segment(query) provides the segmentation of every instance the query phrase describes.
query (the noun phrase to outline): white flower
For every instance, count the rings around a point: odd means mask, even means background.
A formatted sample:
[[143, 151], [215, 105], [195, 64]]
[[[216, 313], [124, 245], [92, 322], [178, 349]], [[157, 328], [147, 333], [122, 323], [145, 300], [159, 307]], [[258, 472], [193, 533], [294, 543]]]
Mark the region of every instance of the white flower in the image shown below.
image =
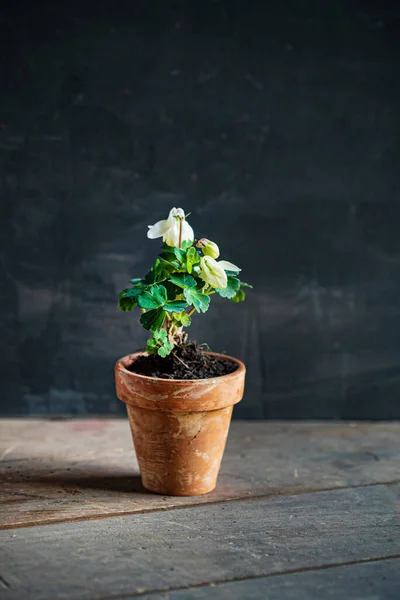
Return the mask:
[[239, 273], [241, 270], [242, 269], [238, 267], [232, 263], [228, 261], [222, 260], [223, 261], [218, 261], [218, 264], [223, 267], [224, 270], [227, 271], [231, 271]]
[[220, 254], [218, 245], [215, 243], [205, 238], [202, 238], [197, 242], [196, 247], [201, 248], [204, 255], [210, 256], [215, 259], [219, 257]]
[[148, 227], [147, 238], [154, 239], [161, 237], [166, 244], [172, 247], [179, 247], [180, 223], [182, 220], [182, 241], [194, 241], [194, 233], [192, 228], [185, 219], [185, 214], [182, 208], [172, 208], [167, 219], [166, 220], [162, 220], [153, 225]]
[[234, 271], [238, 272], [241, 270], [235, 265], [227, 261], [217, 261], [210, 256], [203, 256], [200, 261], [200, 278], [211, 286], [215, 288], [223, 289], [227, 287], [227, 276], [225, 271]]

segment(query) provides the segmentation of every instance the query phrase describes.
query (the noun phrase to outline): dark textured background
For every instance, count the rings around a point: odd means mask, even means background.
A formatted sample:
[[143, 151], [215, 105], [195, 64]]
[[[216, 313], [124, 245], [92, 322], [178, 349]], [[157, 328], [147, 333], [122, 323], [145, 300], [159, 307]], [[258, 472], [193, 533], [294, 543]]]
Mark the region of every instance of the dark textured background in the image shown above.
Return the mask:
[[216, 299], [207, 315], [195, 318], [190, 334], [199, 341], [242, 358], [248, 365], [247, 394], [235, 414], [240, 417], [345, 418], [400, 418], [400, 359], [399, 54], [400, 9], [395, 2], [334, 0], [326, 1], [173, 1], [74, 2], [14, 2], [0, 7], [1, 66], [0, 136], [1, 246], [0, 276], [1, 414], [116, 414], [124, 411], [113, 390], [113, 363], [117, 357], [143, 346], [146, 335], [139, 326], [137, 315], [119, 313], [114, 299], [130, 277], [144, 275], [159, 246], [145, 239], [146, 225], [164, 217], [173, 205], [192, 212], [190, 220], [197, 234], [218, 241], [224, 258], [243, 266], [243, 278], [256, 286], [242, 306]]

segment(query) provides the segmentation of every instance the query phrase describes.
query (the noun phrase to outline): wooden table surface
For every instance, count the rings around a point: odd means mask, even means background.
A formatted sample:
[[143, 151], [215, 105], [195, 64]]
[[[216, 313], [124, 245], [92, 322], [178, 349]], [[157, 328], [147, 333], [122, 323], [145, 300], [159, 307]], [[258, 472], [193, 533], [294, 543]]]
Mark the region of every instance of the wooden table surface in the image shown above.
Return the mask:
[[150, 600], [226, 599], [237, 600], [400, 599], [400, 423], [296, 422], [233, 421], [217, 489], [207, 496], [180, 498], [153, 495], [142, 489], [127, 420], [1, 420], [0, 425], [1, 514], [0, 521], [0, 598], [109, 600], [140, 597]]

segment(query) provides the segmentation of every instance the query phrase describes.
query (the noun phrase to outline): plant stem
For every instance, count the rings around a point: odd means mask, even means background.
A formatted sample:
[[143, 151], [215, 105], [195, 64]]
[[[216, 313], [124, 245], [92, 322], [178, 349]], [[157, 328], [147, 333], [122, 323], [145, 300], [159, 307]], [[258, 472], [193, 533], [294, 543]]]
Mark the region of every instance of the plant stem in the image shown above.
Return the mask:
[[183, 220], [181, 217], [180, 222], [179, 240], [179, 247], [181, 250], [182, 246], [183, 228]]
[[192, 308], [188, 313], [187, 312], [188, 316], [190, 316], [195, 312], [195, 308], [193, 306]]

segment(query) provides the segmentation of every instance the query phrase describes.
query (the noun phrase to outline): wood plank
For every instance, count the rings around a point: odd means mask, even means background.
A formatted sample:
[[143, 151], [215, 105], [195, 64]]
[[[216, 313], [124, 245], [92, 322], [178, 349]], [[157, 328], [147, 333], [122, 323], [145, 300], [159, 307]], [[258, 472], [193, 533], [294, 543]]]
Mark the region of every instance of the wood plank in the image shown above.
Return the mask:
[[65, 523], [0, 532], [0, 545], [3, 549], [3, 569], [0, 574], [10, 589], [9, 597], [37, 600], [64, 598], [74, 599], [115, 598], [125, 595], [179, 588], [208, 583], [291, 572], [299, 570], [400, 555], [400, 540], [397, 531], [400, 525], [399, 502], [400, 486], [377, 486], [375, 487], [312, 493], [295, 496], [283, 496], [185, 508], [171, 512], [167, 511], [75, 523]]
[[400, 480], [400, 423], [328, 423], [233, 422], [217, 489], [209, 495], [190, 498], [165, 497], [147, 493], [141, 485], [128, 424], [125, 420], [11, 421], [2, 420], [0, 431], [2, 461], [0, 465], [1, 488], [0, 503], [0, 528], [11, 527], [147, 511], [256, 496], [305, 492], [316, 489], [327, 489], [390, 482]]
[[66, 456], [86, 455], [91, 456], [95, 453], [108, 453], [112, 451], [118, 452], [123, 447], [131, 447], [131, 439], [129, 427], [126, 419], [60, 419], [0, 419], [0, 457], [4, 460], [30, 459], [62, 454]]
[[159, 593], [143, 594], [143, 600], [211, 600], [271, 600], [308, 600], [318, 598], [318, 600], [343, 600], [347, 598], [355, 598], [359, 600], [399, 600], [400, 594], [400, 559], [387, 559], [382, 561], [360, 564], [355, 564], [338, 567], [250, 579], [217, 585], [210, 585]]

